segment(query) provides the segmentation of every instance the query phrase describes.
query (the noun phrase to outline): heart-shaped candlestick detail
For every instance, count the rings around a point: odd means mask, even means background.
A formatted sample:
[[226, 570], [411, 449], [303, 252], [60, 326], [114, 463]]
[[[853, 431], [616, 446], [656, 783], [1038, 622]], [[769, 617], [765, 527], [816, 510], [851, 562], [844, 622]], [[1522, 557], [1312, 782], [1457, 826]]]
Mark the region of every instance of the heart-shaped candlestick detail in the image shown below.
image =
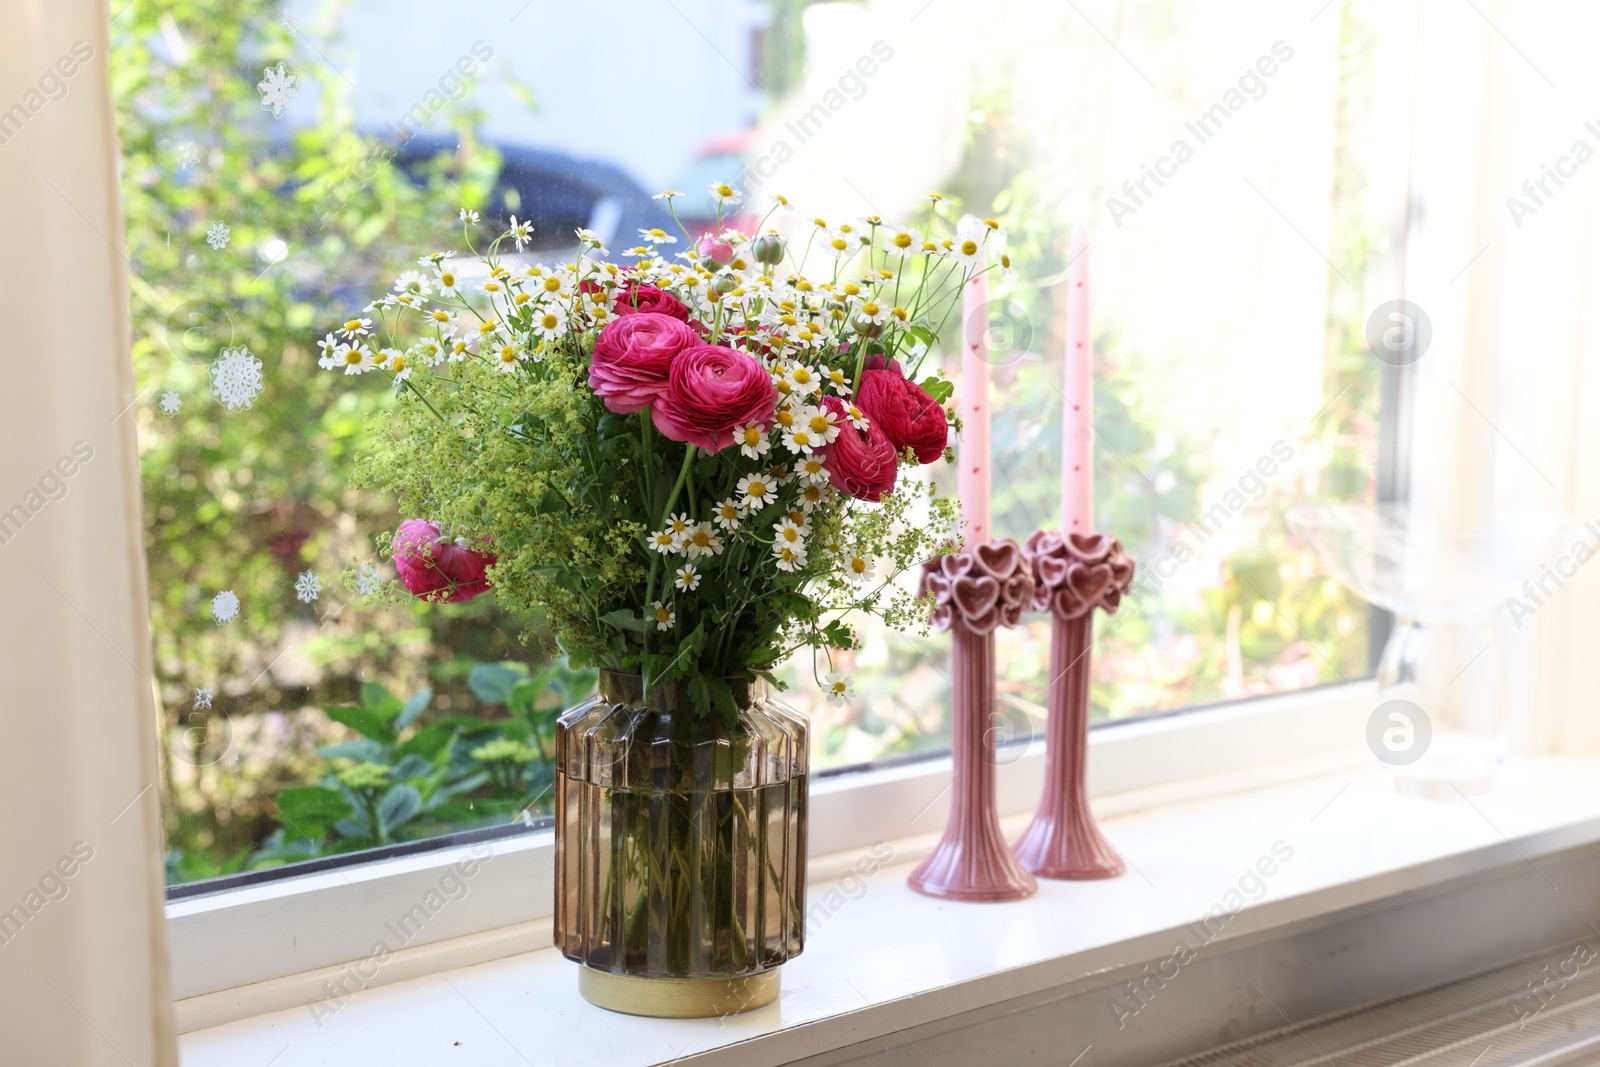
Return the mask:
[[1115, 538], [1105, 535], [1036, 531], [1023, 550], [1035, 580], [1030, 608], [1053, 614], [1047, 707], [1045, 787], [1035, 818], [1014, 849], [1021, 864], [1038, 876], [1059, 879], [1091, 879], [1113, 877], [1125, 871], [1124, 861], [1102, 835], [1089, 810], [1086, 782], [1090, 674], [1094, 609], [1115, 613], [1132, 583], [1135, 565]]
[[924, 563], [920, 591], [934, 598], [933, 625], [952, 634], [952, 808], [939, 846], [908, 878], [912, 888], [927, 895], [963, 901], [996, 902], [1030, 897], [1038, 888], [1034, 879], [1018, 862], [1001, 834], [995, 799], [995, 732], [992, 727], [995, 711], [994, 630], [1002, 625], [1015, 626], [1035, 597], [1033, 572], [1016, 542], [1007, 540], [971, 545], [960, 552]]

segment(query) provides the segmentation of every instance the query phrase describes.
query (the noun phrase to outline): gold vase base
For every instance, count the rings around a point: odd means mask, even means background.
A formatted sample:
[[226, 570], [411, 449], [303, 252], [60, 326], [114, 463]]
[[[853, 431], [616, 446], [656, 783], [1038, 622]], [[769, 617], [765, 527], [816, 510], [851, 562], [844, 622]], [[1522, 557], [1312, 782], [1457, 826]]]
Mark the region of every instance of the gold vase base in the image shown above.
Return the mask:
[[614, 973], [580, 965], [579, 991], [586, 1001], [608, 1010], [634, 1015], [662, 1018], [687, 1018], [724, 1016], [763, 1007], [776, 999], [780, 986], [780, 972], [777, 968], [738, 977], [649, 977]]

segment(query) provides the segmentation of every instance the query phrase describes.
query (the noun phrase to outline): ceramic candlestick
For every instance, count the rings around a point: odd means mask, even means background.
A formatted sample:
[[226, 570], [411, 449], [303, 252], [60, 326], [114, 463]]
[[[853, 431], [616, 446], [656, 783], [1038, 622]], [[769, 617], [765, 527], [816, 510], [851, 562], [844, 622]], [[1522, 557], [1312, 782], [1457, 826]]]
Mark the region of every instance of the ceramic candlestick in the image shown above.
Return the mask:
[[1024, 551], [1035, 580], [1031, 608], [1052, 614], [1052, 638], [1047, 708], [1045, 786], [1034, 820], [1014, 848], [1020, 863], [1037, 876], [1058, 879], [1094, 879], [1122, 875], [1125, 863], [1100, 832], [1090, 811], [1086, 782], [1086, 763], [1090, 704], [1089, 689], [1094, 611], [1097, 607], [1114, 614], [1132, 582], [1134, 562], [1124, 554], [1119, 541], [1106, 535], [1040, 531], [1031, 536]]
[[939, 557], [924, 564], [921, 590], [935, 597], [934, 626], [952, 633], [952, 798], [950, 815], [941, 842], [908, 878], [912, 889], [931, 896], [973, 902], [998, 902], [1029, 897], [1037, 890], [1035, 879], [1020, 866], [1001, 833], [995, 799], [995, 743], [992, 723], [995, 707], [994, 630], [1001, 625], [1016, 625], [1033, 597], [1031, 570], [1014, 540], [971, 545], [954, 555]]

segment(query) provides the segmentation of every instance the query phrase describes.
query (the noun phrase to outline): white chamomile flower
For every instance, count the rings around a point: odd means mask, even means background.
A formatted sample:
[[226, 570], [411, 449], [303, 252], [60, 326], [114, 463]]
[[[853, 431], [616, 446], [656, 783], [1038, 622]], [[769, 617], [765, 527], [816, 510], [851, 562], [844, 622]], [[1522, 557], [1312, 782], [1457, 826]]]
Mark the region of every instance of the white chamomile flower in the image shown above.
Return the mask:
[[675, 622], [675, 613], [658, 600], [653, 602], [652, 613], [658, 631], [666, 631], [671, 629]]
[[820, 372], [835, 389], [842, 394], [847, 394], [851, 383], [843, 370], [827, 366], [820, 367]]
[[469, 352], [467, 340], [457, 337], [449, 337], [443, 339], [447, 355], [447, 360], [452, 363], [458, 363], [465, 360]]
[[638, 231], [642, 239], [652, 247], [661, 244], [672, 244], [677, 242], [677, 238], [668, 234], [665, 230], [658, 228], [642, 229]]
[[567, 316], [559, 305], [548, 305], [534, 315], [531, 328], [534, 335], [545, 340], [556, 340], [568, 333]]
[[701, 576], [694, 564], [686, 564], [675, 572], [674, 584], [680, 591], [692, 591], [698, 588], [701, 581]]
[[724, 529], [731, 532], [739, 530], [742, 513], [742, 507], [730, 497], [717, 504], [715, 510], [714, 521]]
[[391, 347], [387, 347], [378, 350], [373, 356], [373, 361], [375, 366], [383, 368], [392, 368], [392, 362], [396, 357], [401, 356], [399, 350]]
[[772, 463], [768, 469], [769, 475], [774, 484], [780, 487], [788, 486], [795, 479], [792, 471], [785, 463]]
[[808, 515], [818, 506], [831, 496], [832, 490], [821, 484], [810, 483], [804, 485], [800, 493], [800, 503], [804, 514]]
[[440, 295], [446, 297], [460, 297], [462, 293], [458, 276], [450, 268], [448, 263], [438, 264], [437, 279]]
[[732, 186], [725, 182], [713, 182], [708, 187], [708, 191], [719, 206], [738, 206], [741, 202], [741, 193]]
[[841, 672], [833, 672], [827, 676], [825, 694], [828, 702], [836, 707], [843, 707], [854, 699], [853, 677], [845, 675]]
[[846, 407], [846, 419], [857, 431], [867, 431], [869, 424], [869, 420], [865, 413], [856, 405], [852, 404]]
[[774, 545], [774, 556], [777, 567], [781, 570], [792, 573], [804, 567], [807, 561], [806, 553], [803, 546], [798, 549], [790, 545], [779, 543]]
[[431, 283], [427, 276], [418, 271], [405, 271], [399, 275], [393, 285], [394, 293], [416, 297], [424, 297], [431, 294]]
[[387, 364], [389, 369], [393, 374], [396, 381], [404, 381], [410, 378], [413, 368], [403, 353], [393, 349], [389, 349], [390, 356]]
[[793, 392], [802, 397], [810, 396], [822, 386], [822, 379], [819, 373], [811, 368], [802, 364], [794, 364], [786, 368], [785, 377], [790, 384]]
[[770, 447], [769, 440], [762, 426], [758, 424], [752, 423], [739, 428], [734, 434], [735, 440], [739, 443], [741, 454], [749, 458], [758, 458], [768, 452]]
[[514, 345], [503, 341], [493, 352], [493, 358], [498, 370], [505, 373], [513, 373], [517, 368], [520, 358]]
[[683, 195], [683, 194], [675, 190], [669, 189], [654, 195], [651, 199], [666, 199], [670, 201], [672, 198]]
[[689, 516], [683, 513], [678, 513], [669, 517], [666, 524], [666, 528], [681, 544], [695, 525]]
[[805, 413], [803, 427], [810, 431], [811, 435], [825, 445], [835, 441], [840, 433], [839, 416], [827, 407], [811, 407]]
[[342, 334], [348, 340], [354, 340], [369, 333], [372, 324], [370, 318], [354, 318], [345, 322], [338, 332]]
[[857, 322], [875, 325], [882, 325], [888, 318], [892, 311], [889, 305], [871, 300], [862, 302], [856, 309], [855, 318]]
[[506, 292], [506, 285], [497, 278], [491, 277], [480, 284], [479, 288], [481, 292], [492, 296]]
[[410, 356], [418, 362], [430, 366], [436, 366], [444, 360], [446, 354], [444, 345], [438, 338], [426, 337], [417, 342], [409, 351]]
[[564, 273], [548, 272], [542, 274], [535, 287], [543, 292], [547, 298], [554, 300], [565, 300], [571, 297], [574, 287], [572, 277]]
[[710, 522], [700, 522], [691, 528], [685, 535], [682, 542], [685, 553], [690, 557], [713, 556], [723, 552], [723, 543]]
[[346, 346], [335, 338], [334, 334], [330, 332], [317, 342], [318, 347], [321, 351], [318, 361], [318, 366], [324, 370], [333, 369], [343, 365], [343, 351]]
[[864, 584], [873, 580], [875, 576], [875, 562], [869, 558], [861, 556], [851, 556], [846, 563], [846, 576], [853, 584]]
[[829, 480], [829, 474], [821, 457], [814, 454], [805, 456], [795, 465], [795, 471], [804, 484], [817, 486], [826, 485]]
[[752, 473], [741, 478], [736, 487], [742, 507], [748, 511], [757, 512], [772, 502], [776, 497], [777, 486], [772, 478], [763, 473]]
[[352, 345], [342, 345], [342, 364], [346, 375], [359, 375], [374, 368], [376, 364], [374, 354], [371, 349], [364, 346]]
[[841, 230], [828, 232], [824, 236], [821, 246], [823, 252], [836, 260], [841, 261], [851, 258], [857, 251], [859, 247], [859, 240], [851, 233]]
[[462, 208], [459, 215], [460, 221], [468, 223], [476, 223], [480, 221], [481, 215], [476, 211]]
[[651, 549], [663, 555], [678, 554], [682, 551], [678, 537], [672, 533], [670, 529], [666, 529], [653, 532], [649, 535], [649, 540]]
[[922, 252], [923, 240], [921, 233], [917, 229], [910, 227], [888, 228], [884, 235], [884, 245], [886, 253], [903, 259], [915, 256]]
[[451, 251], [436, 252], [422, 256], [417, 259], [417, 265], [424, 267], [432, 267], [437, 270], [442, 268], [443, 261], [447, 260], [455, 256], [457, 252]]
[[516, 249], [520, 252], [531, 239], [533, 228], [530, 220], [519, 223], [515, 215], [511, 215], [509, 233], [515, 244]]
[[786, 518], [773, 526], [775, 536], [774, 545], [787, 545], [803, 553], [806, 549], [805, 537], [807, 531], [805, 527], [790, 519]]
[[810, 454], [819, 448], [825, 447], [826, 441], [810, 429], [805, 421], [798, 421], [794, 425], [784, 432], [783, 444], [792, 452], [803, 454]]

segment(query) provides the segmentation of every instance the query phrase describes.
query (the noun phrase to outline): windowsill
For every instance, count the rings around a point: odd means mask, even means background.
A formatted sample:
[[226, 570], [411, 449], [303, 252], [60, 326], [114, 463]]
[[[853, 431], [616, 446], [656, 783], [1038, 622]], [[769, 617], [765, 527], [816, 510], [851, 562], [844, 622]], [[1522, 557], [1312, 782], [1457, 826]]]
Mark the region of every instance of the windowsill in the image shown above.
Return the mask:
[[[1041, 882], [1037, 897], [1006, 905], [955, 904], [923, 897], [907, 889], [905, 876], [937, 835], [893, 843], [895, 855], [848, 898], [835, 881], [814, 883], [809, 898], [813, 917], [804, 954], [784, 967], [781, 998], [767, 1008], [719, 1020], [653, 1020], [610, 1014], [580, 1000], [573, 965], [549, 948], [362, 990], [331, 1011], [299, 1007], [198, 1031], [181, 1039], [186, 1067], [272, 1061], [275, 1067], [338, 1062], [619, 1065], [695, 1062], [780, 1063], [898, 1034], [928, 1022], [1050, 991], [1170, 955], [1175, 939], [1216, 905], [1233, 906], [1227, 895], [1281, 841], [1263, 892], [1218, 927], [1217, 940], [1268, 940], [1313, 920], [1497, 869], [1508, 869], [1600, 840], [1599, 756], [1515, 759], [1495, 792], [1470, 802], [1440, 803], [1401, 799], [1363, 750], [1347, 769], [1179, 805], [1167, 804], [1105, 820], [1102, 827], [1130, 863], [1126, 876], [1101, 882]], [[516, 930], [531, 945], [549, 932]], [[1008, 835], [1020, 831], [1026, 816], [1007, 820]], [[728, 1059], [714, 1053], [738, 1043]]]

